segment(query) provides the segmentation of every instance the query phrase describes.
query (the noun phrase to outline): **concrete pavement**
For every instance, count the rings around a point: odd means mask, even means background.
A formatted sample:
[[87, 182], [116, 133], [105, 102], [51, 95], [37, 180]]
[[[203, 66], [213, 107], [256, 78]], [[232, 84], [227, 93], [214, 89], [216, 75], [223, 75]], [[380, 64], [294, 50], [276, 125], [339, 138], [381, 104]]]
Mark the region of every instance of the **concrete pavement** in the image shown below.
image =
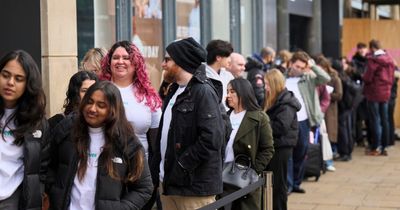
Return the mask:
[[388, 149], [388, 156], [366, 156], [364, 153], [364, 148], [359, 147], [355, 147], [352, 160], [348, 162], [335, 162], [336, 172], [327, 172], [321, 176], [318, 182], [315, 182], [313, 177], [303, 182], [301, 186], [306, 190], [305, 194], [292, 193], [288, 199], [288, 209], [291, 210], [400, 210], [400, 142], [396, 141], [397, 145]]

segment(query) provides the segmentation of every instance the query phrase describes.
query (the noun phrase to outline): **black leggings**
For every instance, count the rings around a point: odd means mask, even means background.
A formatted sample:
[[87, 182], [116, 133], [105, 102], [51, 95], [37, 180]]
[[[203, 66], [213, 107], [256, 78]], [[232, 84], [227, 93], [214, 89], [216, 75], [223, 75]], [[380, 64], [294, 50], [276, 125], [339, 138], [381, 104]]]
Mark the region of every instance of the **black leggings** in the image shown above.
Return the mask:
[[16, 191], [8, 198], [0, 201], [0, 209], [14, 210], [18, 210], [19, 202], [21, 191], [21, 187], [18, 187]]

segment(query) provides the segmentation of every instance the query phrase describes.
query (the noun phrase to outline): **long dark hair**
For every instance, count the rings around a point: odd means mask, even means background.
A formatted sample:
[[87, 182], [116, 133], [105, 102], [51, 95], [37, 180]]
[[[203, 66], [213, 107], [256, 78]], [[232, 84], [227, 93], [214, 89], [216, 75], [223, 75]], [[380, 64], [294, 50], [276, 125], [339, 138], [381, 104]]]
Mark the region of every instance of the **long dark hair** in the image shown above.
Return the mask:
[[66, 98], [64, 102], [63, 109], [64, 107], [64, 114], [67, 115], [72, 112], [77, 110], [79, 106], [79, 105], [81, 101], [80, 94], [80, 89], [82, 85], [82, 83], [86, 80], [93, 80], [97, 82], [98, 81], [98, 77], [97, 76], [94, 72], [90, 71], [79, 71], [73, 75], [70, 79], [68, 89], [66, 93]]
[[[241, 104], [244, 110], [251, 111], [260, 110], [260, 106], [259, 106], [255, 97], [255, 94], [250, 82], [246, 79], [242, 78], [235, 78], [228, 83], [236, 93], [238, 97], [238, 103]], [[226, 104], [229, 106], [227, 102]]]
[[[0, 61], [0, 73], [6, 64], [13, 60], [17, 61], [22, 67], [26, 75], [26, 84], [25, 91], [17, 101], [17, 105], [16, 110], [5, 123], [1, 129], [2, 135], [4, 134], [4, 130], [11, 121], [14, 121], [16, 128], [12, 132], [15, 139], [14, 144], [21, 145], [24, 140], [23, 136], [25, 132], [31, 132], [39, 127], [42, 121], [45, 117], [46, 98], [42, 86], [42, 80], [40, 72], [33, 58], [26, 52], [22, 50], [17, 50], [7, 53]], [[0, 118], [4, 116], [4, 111], [5, 107], [3, 98], [0, 96]]]
[[[101, 154], [98, 161], [104, 162], [108, 174], [115, 179], [121, 179], [116, 172], [113, 165], [112, 159], [114, 156], [114, 152], [117, 148], [118, 145], [122, 145], [124, 149], [127, 149], [128, 141], [138, 141], [134, 134], [134, 131], [131, 125], [127, 120], [121, 96], [118, 88], [108, 81], [102, 81], [94, 84], [90, 87], [83, 98], [79, 108], [78, 118], [75, 126], [73, 139], [76, 145], [80, 162], [78, 169], [78, 176], [79, 180], [83, 179], [86, 173], [88, 157], [88, 152], [90, 144], [90, 140], [88, 128], [88, 125], [83, 115], [83, 112], [94, 92], [99, 90], [104, 93], [105, 97], [109, 104], [110, 112], [104, 123], [104, 129], [105, 143]], [[136, 180], [140, 177], [144, 167], [144, 153], [142, 149], [138, 149], [135, 153], [134, 161], [133, 165], [129, 160], [126, 160], [129, 172], [127, 177], [124, 178], [124, 181], [134, 182]]]

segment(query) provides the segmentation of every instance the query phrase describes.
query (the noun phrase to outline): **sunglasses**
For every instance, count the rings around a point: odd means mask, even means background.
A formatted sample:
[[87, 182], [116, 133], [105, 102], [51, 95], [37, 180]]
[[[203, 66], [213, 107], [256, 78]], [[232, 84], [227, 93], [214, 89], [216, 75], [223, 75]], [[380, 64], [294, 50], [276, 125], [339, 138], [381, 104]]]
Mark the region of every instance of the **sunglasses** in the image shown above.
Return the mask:
[[164, 57], [163, 61], [166, 63], [172, 60], [171, 57]]

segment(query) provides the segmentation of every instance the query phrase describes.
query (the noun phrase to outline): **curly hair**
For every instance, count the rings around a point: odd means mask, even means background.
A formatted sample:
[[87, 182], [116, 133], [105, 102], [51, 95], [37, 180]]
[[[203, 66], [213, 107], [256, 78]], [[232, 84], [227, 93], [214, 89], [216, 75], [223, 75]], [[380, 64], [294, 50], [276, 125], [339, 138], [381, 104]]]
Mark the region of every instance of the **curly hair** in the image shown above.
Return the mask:
[[118, 47], [122, 47], [128, 52], [132, 65], [134, 65], [135, 71], [133, 81], [134, 81], [133, 85], [136, 89], [135, 95], [139, 103], [146, 99], [145, 105], [147, 105], [153, 112], [157, 109], [161, 107], [162, 102], [156, 90], [152, 87], [147, 71], [144, 58], [137, 47], [132, 43], [128, 41], [121, 41], [114, 44], [103, 59], [102, 62], [102, 73], [100, 77], [101, 80], [111, 80], [112, 76], [111, 67], [111, 63], [112, 57], [115, 51]]

